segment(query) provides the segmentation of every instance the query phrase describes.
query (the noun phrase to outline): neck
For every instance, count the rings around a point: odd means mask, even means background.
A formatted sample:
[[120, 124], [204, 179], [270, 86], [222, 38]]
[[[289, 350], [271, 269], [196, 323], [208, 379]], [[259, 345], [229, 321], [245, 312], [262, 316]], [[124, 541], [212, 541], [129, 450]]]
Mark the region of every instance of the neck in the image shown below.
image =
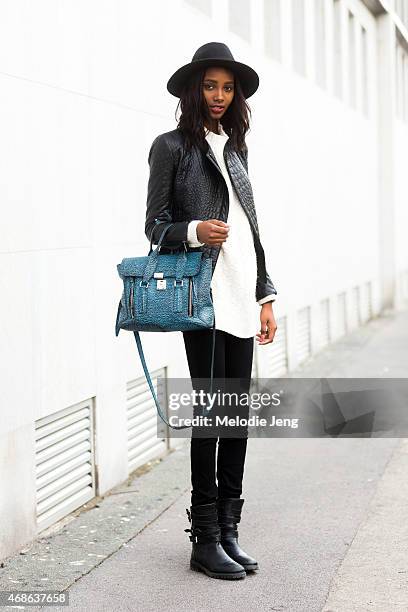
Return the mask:
[[217, 119], [212, 119], [208, 122], [206, 121], [205, 120], [204, 125], [208, 130], [218, 134], [220, 133], [220, 129], [219, 120]]

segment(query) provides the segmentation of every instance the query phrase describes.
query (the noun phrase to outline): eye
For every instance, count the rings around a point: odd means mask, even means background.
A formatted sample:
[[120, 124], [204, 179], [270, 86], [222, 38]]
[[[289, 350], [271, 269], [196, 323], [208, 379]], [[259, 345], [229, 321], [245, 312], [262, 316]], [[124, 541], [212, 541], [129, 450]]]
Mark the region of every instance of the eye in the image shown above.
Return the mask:
[[[209, 83], [204, 83], [204, 87], [207, 89], [211, 89], [215, 86], [213, 84]], [[233, 90], [233, 86], [225, 86], [225, 89], [230, 92], [231, 91]]]

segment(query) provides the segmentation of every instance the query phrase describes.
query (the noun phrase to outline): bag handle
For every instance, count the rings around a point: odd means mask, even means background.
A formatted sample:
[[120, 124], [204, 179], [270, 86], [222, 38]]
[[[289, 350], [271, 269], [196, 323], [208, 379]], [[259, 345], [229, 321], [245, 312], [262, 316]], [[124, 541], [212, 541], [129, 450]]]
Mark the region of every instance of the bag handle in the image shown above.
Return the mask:
[[[161, 243], [166, 232], [172, 224], [171, 224], [164, 228], [164, 229], [159, 240], [158, 246], [153, 252], [149, 254], [148, 258], [148, 262], [144, 271], [143, 278], [141, 282], [144, 283], [144, 286], [147, 286], [155, 271], [157, 266]], [[187, 248], [184, 252], [180, 252], [177, 257], [176, 272], [176, 280], [178, 281], [182, 279], [187, 260]]]
[[[191, 427], [190, 425], [183, 425], [179, 426], [171, 425], [163, 414], [154, 389], [145, 359], [142, 345], [140, 335], [138, 331], [133, 331], [135, 339], [146, 378], [156, 405], [157, 411], [163, 422], [171, 428], [179, 430]], [[210, 387], [210, 392], [212, 395], [213, 389], [213, 374], [214, 366], [215, 344], [216, 333], [215, 322], [215, 316], [212, 331], [212, 348], [211, 367], [210, 380], [211, 378]], [[205, 409], [207, 417], [212, 408], [208, 410], [204, 407], [203, 414]]]
[[[165, 234], [172, 225], [174, 225], [174, 222], [167, 222], [164, 226], [164, 228], [157, 244], [158, 244], [157, 248], [158, 252], [160, 252], [161, 244]], [[153, 235], [154, 233], [152, 231], [150, 242], [150, 249], [148, 255], [150, 255], [153, 249], [152, 247], [153, 243]], [[186, 252], [187, 252], [187, 249], [185, 241], [182, 241], [182, 243]], [[166, 246], [166, 248], [171, 249], [176, 249], [180, 247], [178, 246], [174, 247]]]

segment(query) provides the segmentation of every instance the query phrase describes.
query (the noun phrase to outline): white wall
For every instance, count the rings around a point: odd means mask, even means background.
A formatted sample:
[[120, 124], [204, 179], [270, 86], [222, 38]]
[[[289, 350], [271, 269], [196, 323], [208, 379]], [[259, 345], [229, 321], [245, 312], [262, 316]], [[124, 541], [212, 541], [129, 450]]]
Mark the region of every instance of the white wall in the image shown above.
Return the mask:
[[[237, 59], [254, 66], [262, 77], [259, 91], [248, 101], [253, 111], [253, 126], [248, 138], [250, 174], [253, 184], [268, 268], [279, 293], [274, 314], [292, 320], [299, 308], [313, 304], [366, 281], [372, 281], [376, 299], [375, 311], [382, 305], [379, 292], [378, 159], [376, 21], [360, 1], [348, 2], [367, 30], [370, 116], [361, 111], [361, 90], [357, 89], [358, 108], [349, 106], [347, 96], [347, 55], [344, 68], [345, 99], [334, 97], [331, 64], [327, 65], [328, 90], [320, 88], [314, 81], [313, 2], [307, 0], [306, 73], [303, 77], [291, 69], [290, 2], [282, 3], [282, 63], [263, 55], [263, 3], [252, 0], [251, 43], [228, 30], [228, 1], [213, 2], [213, 19], [184, 0], [155, 0], [145, 4], [128, 0], [40, 0], [33, 4], [18, 0], [4, 0], [0, 7], [1, 200], [3, 213], [0, 228], [2, 382], [0, 440], [0, 557], [4, 557], [35, 536], [34, 421], [88, 398], [96, 397], [96, 455], [100, 495], [127, 477], [125, 401], [125, 382], [143, 374], [133, 337], [123, 332], [116, 339], [113, 328], [122, 286], [115, 267], [123, 258], [149, 252], [144, 226], [149, 146], [156, 135], [176, 127], [174, 116], [177, 100], [165, 91], [168, 78], [177, 67], [190, 61], [196, 48], [208, 41], [225, 41]], [[168, 366], [170, 376], [188, 376], [182, 336], [175, 334], [141, 334], [149, 369]], [[407, 183], [403, 162], [407, 157], [407, 125], [397, 122], [395, 162], [398, 229], [396, 276], [408, 267], [408, 254], [405, 240]], [[332, 3], [328, 0], [326, 53], [330, 56]]]

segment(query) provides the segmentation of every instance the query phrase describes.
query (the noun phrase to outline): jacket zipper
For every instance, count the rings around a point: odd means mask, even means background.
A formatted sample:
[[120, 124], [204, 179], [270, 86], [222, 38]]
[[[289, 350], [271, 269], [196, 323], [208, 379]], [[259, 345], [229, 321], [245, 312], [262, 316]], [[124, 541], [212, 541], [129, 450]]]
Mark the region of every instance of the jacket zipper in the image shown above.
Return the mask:
[[[220, 174], [225, 184], [228, 199], [227, 202], [227, 211], [226, 218], [228, 218], [229, 206], [229, 194], [227, 185], [224, 177], [220, 167], [219, 167], [218, 163], [213, 155], [210, 144], [207, 152], [206, 155], [210, 160], [216, 168]], [[215, 271], [215, 267], [218, 259], [221, 247], [217, 250], [217, 255], [214, 264], [213, 268], [213, 272]]]
[[[206, 155], [211, 161], [217, 169], [221, 175], [224, 180], [227, 190], [229, 196], [228, 190], [225, 179], [219, 166], [218, 163], [212, 153], [212, 151], [209, 144], [208, 150]], [[238, 190], [236, 190], [237, 196], [246, 215], [248, 219], [253, 234], [254, 244], [256, 250], [255, 240], [255, 236], [257, 236], [257, 232], [255, 227], [254, 227], [251, 219], [243, 205], [239, 196]], [[219, 255], [220, 249], [218, 249], [217, 256], [214, 265], [214, 271]], [[229, 205], [229, 200], [228, 198], [227, 215], [228, 219]], [[225, 159], [225, 163], [228, 173], [228, 165]], [[232, 178], [231, 181], [232, 184]]]
[[[228, 195], [229, 195], [228, 188], [224, 177], [220, 167], [219, 167], [218, 163], [213, 155], [212, 151], [209, 144], [209, 148], [206, 154], [207, 156], [218, 170], [222, 177], [226, 186]], [[250, 225], [254, 233], [257, 234], [256, 229], [253, 225], [252, 221], [241, 201], [238, 190], [236, 190], [237, 196], [246, 215], [248, 219]], [[227, 161], [224, 159], [228, 174], [229, 174]], [[227, 208], [227, 219], [228, 217], [229, 205]], [[231, 184], [233, 184], [231, 178], [230, 176]]]

